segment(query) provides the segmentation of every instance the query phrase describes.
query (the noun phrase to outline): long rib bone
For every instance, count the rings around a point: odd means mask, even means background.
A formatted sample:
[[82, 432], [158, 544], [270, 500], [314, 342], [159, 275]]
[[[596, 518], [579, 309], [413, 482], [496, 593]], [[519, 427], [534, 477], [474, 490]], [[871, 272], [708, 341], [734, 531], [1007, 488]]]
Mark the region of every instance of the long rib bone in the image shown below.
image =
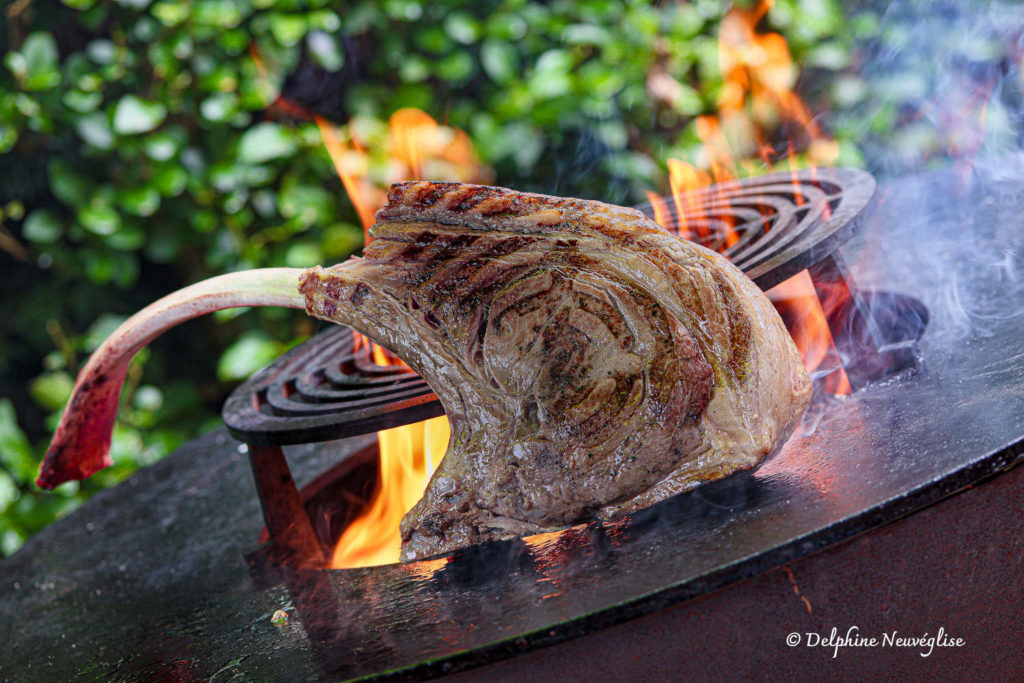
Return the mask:
[[137, 352], [166, 330], [184, 321], [225, 308], [255, 306], [280, 306], [304, 309], [304, 298], [296, 289], [302, 269], [268, 268], [233, 273], [208, 279], [172, 293], [141, 310], [116, 329], [92, 355], [78, 377], [70, 399], [41, 466], [37, 484], [49, 490], [69, 480], [82, 479], [112, 464], [109, 454], [110, 440], [120, 394], [130, 360]]

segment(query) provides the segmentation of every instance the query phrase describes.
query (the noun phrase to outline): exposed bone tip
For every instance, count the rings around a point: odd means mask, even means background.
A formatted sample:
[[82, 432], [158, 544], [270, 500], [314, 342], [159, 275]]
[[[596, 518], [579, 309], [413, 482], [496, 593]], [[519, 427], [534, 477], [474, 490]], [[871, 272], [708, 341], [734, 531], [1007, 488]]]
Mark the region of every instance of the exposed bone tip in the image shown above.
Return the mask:
[[[68, 481], [84, 479], [114, 463], [109, 453], [114, 419], [113, 413], [104, 406], [97, 406], [98, 413], [109, 412], [109, 415], [93, 416], [93, 420], [75, 421], [80, 414], [70, 404], [42, 461], [36, 483], [42, 489], [52, 489]], [[116, 412], [116, 401], [112, 407]]]
[[203, 281], [172, 293], [146, 307], [117, 328], [92, 355], [80, 374], [60, 422], [41, 465], [36, 483], [42, 488], [51, 489], [67, 481], [83, 479], [112, 464], [109, 452], [119, 398], [129, 363], [136, 352], [166, 330], [186, 320], [221, 309], [242, 306], [281, 306], [304, 308], [304, 298], [295, 288], [302, 270], [292, 268], [271, 268], [236, 272]]
[[87, 456], [78, 455], [81, 460], [71, 464], [67, 464], [64, 455], [66, 451], [66, 443], [52, 444], [45, 456], [35, 483], [42, 489], [51, 490], [62, 484], [72, 481], [85, 479], [101, 469], [111, 466], [113, 462], [109, 454], [109, 445], [89, 448]]

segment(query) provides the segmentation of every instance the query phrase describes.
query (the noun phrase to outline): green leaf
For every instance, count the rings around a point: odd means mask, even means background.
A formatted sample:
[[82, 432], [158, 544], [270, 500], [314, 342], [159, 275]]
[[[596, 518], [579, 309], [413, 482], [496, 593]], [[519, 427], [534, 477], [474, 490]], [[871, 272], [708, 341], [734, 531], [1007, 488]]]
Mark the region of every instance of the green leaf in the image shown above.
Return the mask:
[[79, 223], [90, 232], [99, 235], [110, 235], [117, 231], [121, 224], [120, 215], [115, 209], [104, 203], [97, 201], [79, 210], [77, 215]]
[[452, 39], [457, 42], [466, 45], [473, 44], [478, 40], [480, 33], [480, 27], [476, 20], [473, 16], [465, 12], [457, 11], [447, 15], [444, 24], [445, 33]]
[[333, 196], [323, 188], [317, 186], [288, 183], [282, 189], [278, 198], [278, 207], [281, 213], [285, 218], [294, 219], [299, 225], [306, 227], [319, 223], [324, 223], [334, 215], [335, 200]]
[[98, 39], [90, 42], [86, 47], [86, 53], [92, 61], [99, 65], [109, 65], [114, 63], [117, 58], [117, 47], [112, 41], [105, 39]]
[[456, 51], [447, 56], [437, 63], [437, 74], [446, 81], [453, 82], [465, 81], [473, 72], [474, 63], [472, 59], [466, 52], [460, 51]]
[[571, 56], [562, 49], [553, 49], [545, 52], [537, 60], [535, 72], [529, 80], [528, 85], [530, 92], [539, 98], [554, 98], [568, 93], [571, 89], [571, 81], [568, 74], [571, 67]]
[[431, 63], [422, 57], [414, 54], [404, 57], [399, 67], [399, 75], [402, 81], [408, 83], [415, 83], [422, 82], [431, 76]]
[[480, 55], [482, 67], [489, 77], [498, 83], [507, 83], [519, 72], [519, 53], [511, 43], [502, 40], [488, 39], [483, 42]]
[[188, 176], [185, 170], [177, 165], [168, 165], [157, 170], [153, 178], [153, 183], [157, 190], [165, 197], [173, 197], [181, 194], [184, 190], [187, 184]]
[[295, 45], [304, 38], [309, 29], [308, 24], [305, 17], [299, 14], [276, 14], [271, 17], [270, 29], [275, 39], [281, 46], [290, 47]]
[[310, 242], [304, 242], [290, 246], [286, 252], [285, 257], [285, 265], [290, 267], [303, 268], [308, 268], [323, 261], [323, 254], [318, 244]]
[[325, 31], [311, 31], [306, 38], [306, 43], [313, 58], [322, 66], [329, 71], [338, 71], [344, 66], [344, 54], [339, 47], [337, 40]]
[[45, 90], [60, 84], [61, 76], [57, 66], [59, 57], [55, 39], [49, 32], [34, 32], [26, 38], [20, 51], [8, 53], [4, 62], [15, 75], [24, 89], [30, 91]]
[[104, 243], [111, 248], [120, 252], [127, 252], [134, 251], [140, 248], [145, 244], [146, 236], [141, 227], [135, 222], [123, 224], [115, 233], [104, 237]]
[[62, 407], [70, 396], [73, 386], [73, 380], [67, 372], [62, 371], [46, 372], [32, 380], [29, 386], [29, 392], [38, 405], [49, 411], [54, 411]]
[[25, 221], [22, 230], [24, 237], [29, 240], [37, 243], [50, 244], [57, 241], [63, 232], [63, 226], [60, 220], [52, 211], [45, 209], [37, 209], [31, 213]]
[[163, 394], [159, 388], [151, 385], [142, 385], [136, 391], [134, 397], [134, 404], [136, 408], [149, 412], [154, 412], [160, 409], [163, 404]]
[[567, 27], [563, 33], [563, 42], [570, 44], [585, 44], [604, 45], [612, 40], [612, 34], [603, 27], [590, 24], [574, 24]]
[[0, 469], [0, 512], [5, 511], [7, 507], [19, 497], [20, 493], [16, 483], [12, 477], [6, 472]]
[[143, 442], [138, 430], [122, 424], [115, 424], [112, 434], [110, 451], [110, 455], [115, 464], [129, 463], [139, 465], [139, 456], [143, 450]]
[[323, 254], [325, 259], [341, 259], [363, 247], [364, 236], [362, 228], [350, 223], [337, 223], [325, 228], [322, 243]]
[[174, 0], [164, 0], [153, 5], [150, 11], [158, 20], [166, 26], [174, 26], [181, 23], [188, 17], [191, 10], [190, 4]]
[[145, 152], [150, 158], [156, 161], [166, 161], [172, 158], [177, 152], [179, 148], [177, 140], [172, 136], [165, 132], [161, 131], [147, 137], [143, 144]]
[[254, 126], [245, 132], [239, 143], [238, 152], [238, 158], [240, 162], [256, 164], [291, 155], [295, 151], [296, 147], [292, 133], [281, 125], [269, 122], [264, 122]]
[[317, 29], [332, 34], [337, 33], [341, 27], [341, 21], [336, 13], [328, 9], [313, 11], [307, 15], [307, 19], [310, 29]]
[[221, 29], [229, 29], [238, 26], [242, 18], [239, 8], [233, 0], [197, 0], [193, 6], [192, 18], [197, 24], [211, 26]]
[[143, 133], [154, 129], [162, 123], [166, 116], [166, 109], [163, 104], [144, 100], [134, 95], [126, 95], [117, 104], [114, 115], [114, 128], [117, 133], [124, 135]]
[[48, 176], [50, 187], [56, 196], [63, 202], [71, 206], [77, 206], [85, 204], [91, 199], [92, 191], [92, 184], [79, 172], [64, 160], [57, 159], [50, 162], [48, 166]]
[[80, 90], [70, 90], [65, 93], [62, 99], [63, 103], [71, 109], [79, 113], [87, 113], [95, 110], [102, 101], [102, 95], [97, 92], [88, 93]]
[[281, 351], [281, 346], [262, 331], [249, 331], [242, 334], [221, 356], [218, 363], [217, 374], [219, 379], [226, 381], [243, 379], [273, 361]]
[[135, 215], [144, 217], [149, 216], [156, 212], [160, 205], [160, 195], [155, 188], [148, 186], [126, 190], [121, 195], [119, 199], [120, 206], [130, 213]]
[[159, 34], [161, 29], [159, 23], [149, 16], [143, 15], [135, 22], [132, 31], [132, 35], [138, 40], [146, 44], [152, 43]]
[[87, 143], [101, 150], [108, 150], [113, 147], [114, 136], [106, 116], [102, 113], [98, 112], [77, 118], [74, 125], [80, 137]]
[[204, 119], [214, 122], [223, 122], [232, 119], [238, 112], [238, 97], [233, 93], [216, 93], [203, 100], [200, 106], [200, 112]]
[[85, 351], [91, 353], [97, 349], [109, 335], [113, 333], [127, 318], [123, 316], [105, 313], [99, 316], [88, 329], [83, 340], [83, 344]]
[[446, 36], [444, 31], [439, 26], [428, 26], [414, 33], [414, 39], [419, 46], [427, 51], [437, 54], [443, 54], [448, 52], [453, 46], [451, 40]]
[[35, 476], [36, 460], [28, 440], [18, 424], [13, 402], [8, 398], [0, 398], [0, 462], [16, 477], [23, 482], [31, 481]]
[[0, 154], [8, 151], [15, 145], [18, 139], [18, 134], [17, 130], [14, 126], [5, 124], [0, 124]]

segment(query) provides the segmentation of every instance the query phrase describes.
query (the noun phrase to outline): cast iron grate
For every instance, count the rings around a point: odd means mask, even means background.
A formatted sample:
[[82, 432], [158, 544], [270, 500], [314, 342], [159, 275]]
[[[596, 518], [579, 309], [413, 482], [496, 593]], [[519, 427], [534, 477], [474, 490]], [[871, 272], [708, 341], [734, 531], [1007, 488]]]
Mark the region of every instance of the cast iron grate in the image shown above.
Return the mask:
[[[661, 212], [667, 213], [667, 227], [680, 235], [726, 256], [763, 289], [767, 290], [819, 261], [852, 236], [859, 227], [859, 218], [875, 192], [875, 181], [867, 172], [842, 168], [807, 170], [772, 174], [760, 177], [725, 182], [691, 191], [681, 198], [679, 206], [669, 197], [662, 199]], [[657, 220], [655, 208], [647, 203], [636, 208]]]
[[444, 411], [433, 392], [424, 380], [404, 364], [380, 365], [374, 362], [371, 348], [346, 327], [332, 324], [309, 340], [299, 345], [253, 376], [230, 396], [223, 409], [225, 422], [236, 437], [252, 445], [284, 445], [324, 441], [377, 431], [441, 415]]

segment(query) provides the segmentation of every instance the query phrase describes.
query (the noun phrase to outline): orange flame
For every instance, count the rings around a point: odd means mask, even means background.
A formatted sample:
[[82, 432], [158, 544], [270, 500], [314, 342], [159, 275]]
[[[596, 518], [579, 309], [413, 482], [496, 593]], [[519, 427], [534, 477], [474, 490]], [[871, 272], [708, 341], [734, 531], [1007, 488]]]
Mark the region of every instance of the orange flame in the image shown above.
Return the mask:
[[425, 155], [432, 152], [436, 155], [440, 151], [437, 147], [441, 141], [438, 125], [434, 119], [421, 110], [407, 108], [395, 112], [392, 116], [390, 122], [391, 147], [394, 157], [406, 164], [412, 177], [423, 178]]
[[432, 473], [446, 451], [450, 432], [449, 423], [445, 415], [417, 423], [377, 432], [380, 454], [378, 479], [373, 496], [358, 518], [348, 525], [335, 547], [331, 563], [332, 568], [353, 568], [398, 562], [401, 543], [398, 527], [400, 519], [421, 497]]
[[[776, 33], [757, 33], [756, 26], [774, 5], [773, 0], [762, 0], [751, 10], [733, 8], [722, 20], [719, 36], [719, 62], [724, 81], [715, 115], [698, 116], [693, 123], [701, 147], [694, 165], [674, 158], [667, 161], [675, 218], [664, 200], [652, 193], [648, 194], [656, 222], [684, 237], [723, 250], [738, 242], [733, 213], [714, 209], [726, 203], [726, 192], [719, 190], [720, 184], [743, 175], [774, 171], [783, 165], [792, 174], [794, 185], [799, 182], [797, 174], [800, 156], [811, 166], [833, 164], [839, 156], [838, 143], [826, 136], [808, 108], [794, 90], [799, 73], [784, 38]], [[827, 315], [808, 275], [803, 273], [772, 290], [772, 299], [798, 309], [785, 311], [791, 320], [794, 337], [809, 371], [821, 374], [838, 358], [827, 322]], [[765, 142], [768, 132], [784, 122], [796, 124], [800, 140], [800, 149], [794, 139], [787, 139], [785, 156], [778, 160], [772, 146]], [[826, 388], [834, 393], [850, 393], [849, 384], [840, 365], [826, 377]], [[708, 216], [697, 208], [713, 207]], [[803, 203], [802, 193], [796, 192], [796, 202]], [[824, 302], [826, 308], [836, 302]]]
[[839, 359], [827, 321], [827, 314], [843, 301], [838, 299], [839, 292], [823, 301], [819, 297], [809, 273], [805, 270], [772, 288], [768, 295], [785, 319], [798, 349], [809, 372], [823, 376], [823, 390], [835, 394], [851, 394], [851, 386]]
[[383, 205], [386, 198], [381, 190], [372, 186], [368, 181], [368, 162], [366, 154], [355, 139], [351, 138], [348, 144], [344, 143], [338, 135], [333, 126], [321, 117], [314, 116], [315, 121], [319, 127], [324, 145], [330, 156], [336, 171], [363, 225], [364, 231], [364, 240], [368, 243], [370, 239], [368, 231], [373, 222], [376, 209]]

